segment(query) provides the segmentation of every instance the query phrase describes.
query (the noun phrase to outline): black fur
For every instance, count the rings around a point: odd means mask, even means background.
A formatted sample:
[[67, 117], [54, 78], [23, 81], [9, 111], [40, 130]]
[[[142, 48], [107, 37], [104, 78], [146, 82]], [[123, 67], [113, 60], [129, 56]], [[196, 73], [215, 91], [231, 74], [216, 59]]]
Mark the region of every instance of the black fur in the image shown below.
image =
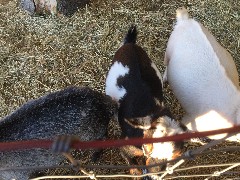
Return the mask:
[[[82, 141], [87, 141], [106, 138], [108, 124], [111, 118], [114, 118], [117, 112], [117, 104], [111, 100], [111, 98], [106, 96], [87, 87], [83, 88], [70, 87], [60, 91], [51, 93], [38, 99], [27, 102], [22, 106], [11, 114], [0, 121], [0, 141], [3, 142], [36, 139], [52, 139], [59, 135], [73, 135], [78, 136]], [[23, 166], [40, 166], [55, 165], [61, 162], [63, 156], [51, 153], [51, 151], [43, 149], [35, 149], [33, 150], [28, 150], [12, 152], [0, 152], [0, 167]], [[10, 179], [15, 178], [18, 180], [26, 180], [33, 171], [6, 171], [0, 173], [0, 179]]]
[[124, 44], [128, 43], [132, 43], [135, 44], [136, 43], [137, 35], [137, 31], [136, 26], [132, 25], [128, 31], [127, 35], [126, 35], [124, 40]]
[[[154, 117], [153, 121], [161, 115], [162, 107], [163, 96], [162, 89], [162, 84], [155, 70], [152, 66], [152, 62], [143, 48], [135, 44], [137, 37], [137, 31], [135, 26], [131, 26], [124, 40], [124, 45], [116, 52], [113, 61], [113, 65], [116, 61], [121, 63], [125, 67], [129, 68], [128, 74], [118, 77], [117, 82], [117, 86], [126, 89], [126, 95], [119, 100], [119, 111], [118, 118], [122, 131], [122, 138], [143, 137], [143, 129], [135, 128], [126, 123], [125, 119], [136, 118], [148, 116]], [[136, 154], [140, 155], [139, 151], [142, 151], [141, 147], [136, 147], [136, 151], [133, 150], [132, 146], [122, 148], [123, 157], [127, 160], [130, 165], [135, 163], [134, 157]], [[156, 104], [156, 100], [160, 102]]]
[[[163, 105], [164, 100], [162, 88], [162, 82], [160, 76], [159, 78], [153, 63], [144, 50], [144, 49], [137, 45], [136, 46], [137, 31], [135, 26], [131, 26], [125, 38], [123, 47], [122, 45], [115, 54], [112, 64], [117, 62], [122, 64], [126, 68], [128, 68], [128, 72], [123, 76], [119, 76], [117, 79], [117, 84], [118, 88], [124, 88], [126, 91], [125, 95], [118, 100], [119, 106], [118, 118], [122, 131], [122, 138], [145, 137], [152, 129], [156, 130], [157, 121], [159, 117], [167, 116], [172, 119], [173, 119], [172, 115], [168, 108]], [[121, 148], [121, 153], [126, 160], [127, 160], [129, 164], [134, 164], [137, 162], [135, 160], [136, 156], [144, 156], [144, 154], [141, 155], [142, 148], [140, 147], [127, 146]], [[147, 131], [146, 129], [143, 135], [143, 130], [139, 128], [134, 127], [141, 127], [136, 125], [144, 120], [150, 120], [151, 125]], [[183, 142], [176, 143], [176, 147], [182, 148]], [[112, 93], [113, 99], [118, 99], [119, 97], [114, 97], [115, 94], [109, 90], [109, 94]], [[132, 126], [125, 121], [127, 119], [131, 119]], [[138, 121], [138, 118], [149, 117], [151, 118], [146, 118], [141, 121]], [[111, 88], [107, 85], [109, 89]], [[183, 129], [182, 127], [179, 128]]]

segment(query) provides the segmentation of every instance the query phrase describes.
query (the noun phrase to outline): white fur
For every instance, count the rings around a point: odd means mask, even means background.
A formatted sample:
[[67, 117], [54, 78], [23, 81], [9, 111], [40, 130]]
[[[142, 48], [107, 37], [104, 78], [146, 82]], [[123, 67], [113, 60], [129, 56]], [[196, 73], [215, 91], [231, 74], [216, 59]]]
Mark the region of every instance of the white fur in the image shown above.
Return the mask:
[[57, 1], [55, 0], [47, 0], [46, 3], [46, 4], [52, 15], [56, 15], [57, 13]]
[[126, 89], [117, 85], [117, 80], [119, 77], [123, 77], [127, 74], [129, 73], [129, 68], [127, 66], [123, 66], [120, 62], [116, 61], [111, 67], [108, 73], [106, 80], [106, 88], [105, 90], [107, 95], [111, 96], [113, 98], [117, 101], [118, 101], [122, 98], [123, 98], [126, 93]]
[[[160, 117], [157, 121], [158, 121], [158, 126], [157, 124], [156, 129], [152, 136], [153, 138], [157, 138], [166, 136], [170, 136], [183, 133], [183, 130], [179, 127], [179, 123], [176, 121], [172, 119], [167, 116], [162, 116], [164, 117]], [[153, 143], [153, 150], [150, 156], [153, 158], [164, 159], [171, 160], [173, 156], [174, 146], [175, 145], [171, 142], [165, 142], [163, 143]]]
[[167, 116], [164, 116], [157, 119], [157, 121], [158, 123], [156, 127], [157, 129], [156, 133], [158, 130], [162, 130], [162, 133], [164, 130], [164, 132], [163, 136], [159, 136], [157, 137], [169, 136], [177, 134], [179, 134], [183, 133], [183, 131], [180, 126], [178, 121], [174, 120]]
[[164, 159], [168, 160], [172, 160], [172, 159], [174, 148], [173, 144], [170, 142], [166, 142], [162, 143], [153, 143], [153, 150], [150, 156], [153, 158]]
[[[202, 25], [193, 19], [187, 18], [186, 11], [178, 10], [177, 22], [167, 44], [165, 59], [167, 66], [166, 72], [168, 81], [172, 90], [186, 112], [186, 114], [183, 119], [183, 123], [190, 129], [194, 131], [205, 131], [231, 127], [240, 124], [240, 99], [238, 73], [234, 62], [231, 56]], [[214, 136], [213, 138], [218, 139], [223, 136]], [[181, 11], [183, 17], [181, 19]]]

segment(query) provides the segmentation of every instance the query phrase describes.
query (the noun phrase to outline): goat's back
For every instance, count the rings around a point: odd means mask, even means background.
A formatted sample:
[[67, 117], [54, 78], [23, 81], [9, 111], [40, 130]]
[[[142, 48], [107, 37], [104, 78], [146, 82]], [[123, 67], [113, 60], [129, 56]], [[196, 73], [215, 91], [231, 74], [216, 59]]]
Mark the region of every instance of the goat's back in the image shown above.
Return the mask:
[[[51, 93], [38, 99], [27, 102], [22, 106], [11, 114], [0, 121], [0, 141], [3, 142], [24, 140], [37, 139], [52, 139], [58, 135], [77, 135], [82, 141], [87, 141], [105, 138], [107, 134], [108, 121], [116, 115], [117, 109], [117, 104], [111, 100], [111, 98], [106, 96], [101, 93], [94, 91], [89, 88], [79, 88], [71, 87], [57, 92]], [[57, 165], [63, 158], [57, 154], [53, 154], [50, 150], [38, 149], [28, 150], [11, 152], [1, 153], [0, 167], [22, 166]], [[25, 180], [32, 171], [27, 173], [22, 171], [10, 173], [9, 171], [1, 173], [0, 178], [7, 179], [13, 178]], [[22, 176], [26, 178], [16, 178]]]

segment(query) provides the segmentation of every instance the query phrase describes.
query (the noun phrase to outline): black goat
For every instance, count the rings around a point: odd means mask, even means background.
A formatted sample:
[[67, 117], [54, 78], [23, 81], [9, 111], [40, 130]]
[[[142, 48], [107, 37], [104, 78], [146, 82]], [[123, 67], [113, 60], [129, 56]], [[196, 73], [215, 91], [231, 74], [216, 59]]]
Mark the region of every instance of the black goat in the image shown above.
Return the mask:
[[[35, 139], [52, 139], [60, 135], [71, 135], [78, 136], [83, 141], [88, 141], [92, 140], [105, 139], [107, 135], [107, 129], [109, 121], [117, 115], [117, 104], [104, 94], [97, 92], [86, 87], [82, 88], [70, 87], [63, 90], [49, 94], [38, 99], [29, 101], [11, 114], [0, 121], [0, 141], [5, 142]], [[51, 150], [39, 149], [32, 149], [34, 150], [29, 150], [5, 152], [0, 152], [0, 167], [33, 166], [47, 166], [56, 165], [61, 162], [64, 158], [59, 154], [52, 153]], [[0, 179], [6, 179], [26, 180], [33, 175], [35, 171], [31, 170], [32, 171], [4, 171], [0, 173]]]

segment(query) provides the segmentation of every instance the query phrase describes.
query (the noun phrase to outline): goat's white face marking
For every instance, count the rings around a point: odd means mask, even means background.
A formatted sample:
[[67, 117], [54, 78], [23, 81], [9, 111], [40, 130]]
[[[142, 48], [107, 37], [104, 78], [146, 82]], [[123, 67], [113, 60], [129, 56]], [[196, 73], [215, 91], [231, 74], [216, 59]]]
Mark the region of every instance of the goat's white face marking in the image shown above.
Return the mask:
[[161, 126], [157, 126], [155, 132], [154, 132], [152, 137], [155, 138], [157, 138], [167, 136], [167, 127]]
[[163, 87], [163, 80], [160, 72], [156, 66], [155, 63], [152, 62], [151, 65], [151, 67], [155, 70], [156, 74], [160, 80]]
[[179, 124], [179, 122], [175, 121], [177, 120], [171, 119], [171, 118], [167, 116], [164, 116], [160, 118], [161, 119], [157, 121], [161, 122], [157, 125], [157, 129], [159, 125], [160, 127], [163, 126], [166, 128], [167, 135], [169, 136], [177, 134], [179, 134], [183, 133], [183, 131]]
[[[163, 116], [158, 119], [158, 124], [156, 125], [156, 129], [152, 136], [153, 138], [157, 138], [161, 137], [174, 135], [183, 133], [183, 131], [179, 125], [180, 124], [176, 121], [172, 119], [167, 116]], [[171, 160], [173, 155], [174, 147], [174, 146], [173, 142], [165, 142], [163, 143], [153, 143], [153, 145], [152, 152], [150, 156], [154, 158]]]
[[118, 101], [126, 94], [126, 89], [117, 85], [117, 81], [119, 77], [123, 77], [127, 74], [129, 73], [129, 68], [127, 66], [123, 66], [121, 62], [116, 61], [111, 67], [108, 73], [106, 80], [106, 88], [105, 90], [107, 95], [111, 96], [114, 99]]

